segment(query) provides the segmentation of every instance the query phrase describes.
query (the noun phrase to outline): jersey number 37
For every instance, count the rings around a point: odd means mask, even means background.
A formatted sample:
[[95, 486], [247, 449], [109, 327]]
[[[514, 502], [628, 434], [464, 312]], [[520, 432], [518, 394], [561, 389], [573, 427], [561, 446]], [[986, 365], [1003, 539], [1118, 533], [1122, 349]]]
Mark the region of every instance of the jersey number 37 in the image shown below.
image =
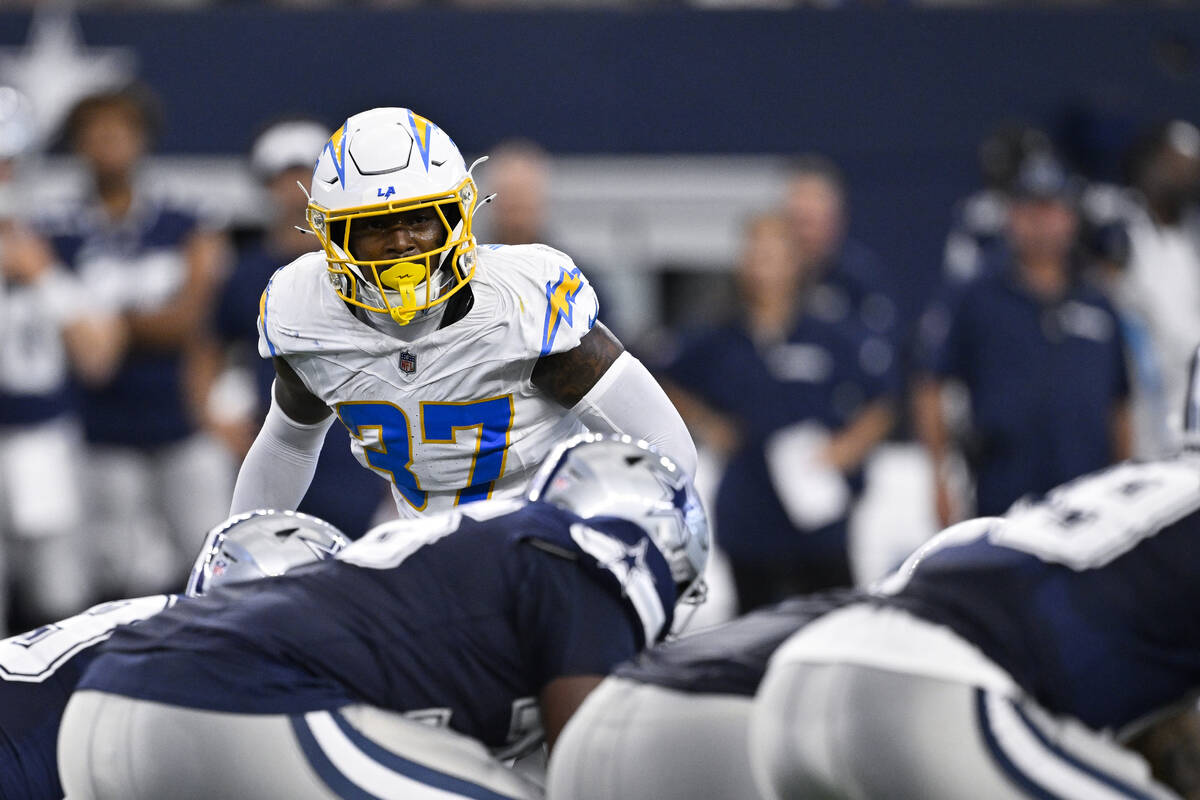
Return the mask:
[[[468, 402], [421, 402], [419, 428], [420, 443], [465, 445], [473, 438], [475, 446], [463, 483], [455, 498], [456, 505], [489, 498], [496, 481], [503, 475], [513, 417], [513, 397], [509, 395]], [[383, 402], [347, 402], [336, 405], [338, 416], [353, 437], [361, 442], [364, 459], [371, 468], [390, 477], [397, 490], [416, 511], [424, 510], [428, 501], [428, 494], [411, 468], [413, 463], [413, 428], [405, 411], [394, 404]], [[459, 438], [461, 432], [467, 432], [461, 442]]]

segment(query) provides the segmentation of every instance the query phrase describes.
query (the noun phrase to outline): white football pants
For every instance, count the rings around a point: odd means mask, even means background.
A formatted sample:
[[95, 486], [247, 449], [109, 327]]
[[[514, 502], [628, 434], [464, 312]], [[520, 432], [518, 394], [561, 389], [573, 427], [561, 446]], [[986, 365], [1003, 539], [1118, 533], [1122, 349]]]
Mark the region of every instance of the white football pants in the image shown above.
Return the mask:
[[1056, 718], [1031, 701], [960, 682], [851, 663], [811, 663], [776, 660], [769, 669], [755, 702], [749, 737], [754, 774], [763, 795], [772, 800], [847, 798], [867, 800], [1014, 800], [1018, 798], [1052, 798], [1060, 800], [1164, 799], [1177, 797], [1151, 779], [1147, 763], [1136, 754], [1072, 720]]
[[552, 800], [752, 800], [757, 799], [745, 743], [753, 698], [735, 695], [691, 694], [611, 676], [590, 694], [568, 723], [551, 754], [546, 795]]
[[237, 714], [190, 709], [93, 691], [74, 693], [64, 714], [58, 745], [59, 771], [68, 800], [210, 800], [214, 798], [321, 800], [340, 798], [395, 800], [538, 800], [542, 790], [494, 760], [481, 743], [463, 735], [410, 720], [398, 714], [363, 705], [297, 715]]

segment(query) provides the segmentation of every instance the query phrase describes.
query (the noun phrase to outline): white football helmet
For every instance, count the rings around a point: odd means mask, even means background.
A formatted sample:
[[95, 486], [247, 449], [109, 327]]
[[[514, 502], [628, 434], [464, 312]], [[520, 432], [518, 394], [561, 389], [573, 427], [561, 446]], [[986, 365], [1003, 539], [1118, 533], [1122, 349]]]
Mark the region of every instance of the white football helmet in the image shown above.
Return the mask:
[[[390, 315], [397, 323], [406, 324], [418, 313], [446, 301], [468, 283], [475, 271], [476, 245], [471, 226], [478, 201], [477, 188], [458, 149], [448, 135], [433, 123], [406, 108], [376, 108], [350, 117], [331, 137], [318, 158], [311, 186], [308, 223], [321, 241], [338, 293], [347, 303]], [[434, 209], [446, 230], [446, 239], [440, 247], [415, 257], [373, 261], [356, 258], [348, 245], [355, 220], [424, 208]]]
[[330, 558], [349, 544], [348, 540], [336, 527], [320, 519], [300, 512], [267, 510], [256, 510], [231, 517], [210, 530], [190, 575], [186, 590], [188, 597], [201, 596], [215, 586], [279, 575], [294, 567]]
[[585, 433], [562, 442], [546, 459], [531, 483], [527, 495], [528, 500], [547, 502], [584, 518], [610, 516], [626, 519], [640, 526], [662, 553], [670, 567], [677, 589], [677, 602], [696, 605], [703, 602], [706, 595], [704, 576], [710, 550], [710, 534], [706, 514], [691, 479], [670, 459], [662, 455], [645, 442], [626, 435]]

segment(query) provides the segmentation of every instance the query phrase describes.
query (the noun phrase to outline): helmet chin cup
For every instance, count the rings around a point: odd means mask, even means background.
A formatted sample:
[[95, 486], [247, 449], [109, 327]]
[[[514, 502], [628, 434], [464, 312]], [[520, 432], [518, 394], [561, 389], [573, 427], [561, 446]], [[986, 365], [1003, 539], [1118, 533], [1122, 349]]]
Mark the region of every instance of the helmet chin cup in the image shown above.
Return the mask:
[[[418, 309], [417, 289], [424, 282], [426, 286], [426, 294], [429, 294], [432, 288], [428, 280], [428, 266], [422, 266], [412, 262], [400, 262], [379, 273], [379, 282], [385, 288], [396, 294], [398, 302], [389, 308], [388, 313], [397, 324], [405, 325], [412, 321]], [[422, 307], [429, 307], [431, 298], [426, 297], [426, 302]]]

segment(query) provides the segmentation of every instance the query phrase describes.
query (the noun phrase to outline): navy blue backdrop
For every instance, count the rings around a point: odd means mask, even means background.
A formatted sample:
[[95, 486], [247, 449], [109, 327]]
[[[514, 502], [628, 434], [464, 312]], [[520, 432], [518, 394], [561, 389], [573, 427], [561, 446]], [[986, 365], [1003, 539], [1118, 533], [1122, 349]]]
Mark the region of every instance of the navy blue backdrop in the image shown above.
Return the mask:
[[[823, 150], [845, 166], [853, 191], [854, 230], [919, 282], [934, 273], [952, 201], [975, 185], [975, 144], [996, 123], [1014, 116], [1047, 125], [1070, 142], [1075, 155], [1094, 172], [1113, 172], [1116, 154], [1139, 124], [1171, 115], [1200, 119], [1200, 81], [1196, 65], [1200, 12], [1175, 9], [913, 11], [905, 9], [771, 12], [699, 12], [682, 9], [618, 12], [471, 12], [437, 8], [387, 12], [362, 9], [310, 12], [234, 7], [194, 13], [96, 12], [80, 15], [87, 46], [130, 46], [138, 52], [141, 76], [162, 93], [168, 122], [159, 147], [164, 152], [243, 153], [256, 129], [281, 113], [314, 113], [335, 126], [345, 115], [375, 105], [408, 104], [449, 130], [466, 153], [480, 153], [498, 139], [515, 134], [531, 136], [558, 153], [782, 153]], [[27, 13], [0, 14], [0, 46], [23, 44], [29, 20]]]

